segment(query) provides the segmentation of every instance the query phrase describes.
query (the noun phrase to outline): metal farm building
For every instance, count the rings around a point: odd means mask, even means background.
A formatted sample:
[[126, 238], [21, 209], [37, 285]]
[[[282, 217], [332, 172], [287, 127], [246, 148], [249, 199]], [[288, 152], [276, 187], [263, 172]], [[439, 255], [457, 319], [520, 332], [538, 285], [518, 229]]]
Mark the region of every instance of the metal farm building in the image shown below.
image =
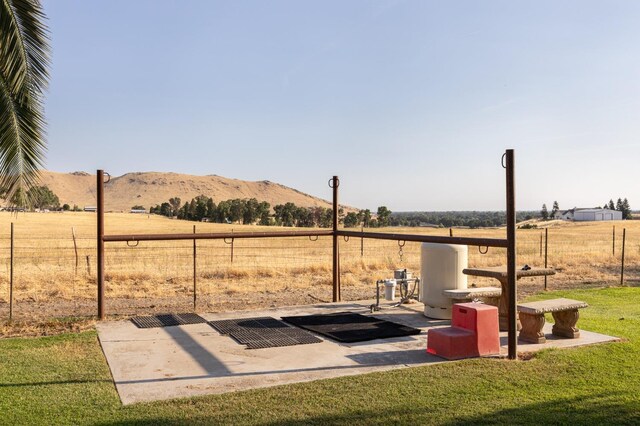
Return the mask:
[[604, 209], [577, 209], [574, 211], [573, 220], [576, 221], [599, 221], [618, 220], [622, 220], [622, 212], [614, 210]]

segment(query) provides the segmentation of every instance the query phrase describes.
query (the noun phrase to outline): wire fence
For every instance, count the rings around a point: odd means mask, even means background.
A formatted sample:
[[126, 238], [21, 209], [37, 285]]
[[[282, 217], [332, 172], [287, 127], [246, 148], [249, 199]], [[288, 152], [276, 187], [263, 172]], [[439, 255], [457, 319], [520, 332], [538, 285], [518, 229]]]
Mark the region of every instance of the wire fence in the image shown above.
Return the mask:
[[[128, 314], [155, 307], [171, 309], [192, 309], [192, 298], [197, 295], [197, 309], [216, 309], [232, 300], [247, 307], [281, 305], [330, 299], [332, 280], [332, 237], [296, 237], [288, 238], [205, 240], [194, 241], [140, 242], [135, 246], [131, 243], [105, 243], [106, 298], [110, 314]], [[96, 246], [95, 229], [82, 227], [36, 235], [29, 232], [28, 226], [15, 227], [13, 241], [13, 263], [11, 253], [11, 234], [5, 230], [0, 235], [0, 319], [8, 318], [12, 273], [13, 277], [13, 317], [47, 317], [89, 315], [95, 314], [96, 292]], [[548, 266], [559, 272], [548, 279], [549, 289], [558, 288], [621, 284], [623, 230], [621, 225], [614, 231], [612, 227], [582, 227], [576, 226], [545, 230], [517, 230], [518, 265], [545, 266], [545, 250]], [[391, 276], [394, 269], [405, 268], [420, 275], [420, 243], [339, 237], [342, 296], [346, 299], [374, 296], [374, 282]], [[640, 224], [630, 223], [624, 237], [625, 264], [624, 284], [637, 285], [640, 281]], [[483, 255], [478, 247], [469, 247], [469, 266], [504, 266], [507, 251], [493, 248]], [[454, 236], [503, 237], [504, 229], [461, 230], [453, 229]], [[449, 235], [448, 229], [393, 229], [394, 233], [416, 233]], [[523, 281], [518, 284], [541, 290], [543, 278], [528, 282]], [[474, 277], [473, 282], [479, 285], [496, 285], [492, 280]]]

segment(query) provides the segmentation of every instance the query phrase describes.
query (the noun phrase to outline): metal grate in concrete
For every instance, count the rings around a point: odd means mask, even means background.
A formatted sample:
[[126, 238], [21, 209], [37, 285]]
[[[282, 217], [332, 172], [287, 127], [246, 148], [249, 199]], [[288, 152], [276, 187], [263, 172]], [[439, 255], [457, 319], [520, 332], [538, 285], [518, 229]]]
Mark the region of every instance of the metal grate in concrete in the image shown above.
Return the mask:
[[283, 322], [270, 317], [251, 318], [211, 321], [207, 323], [222, 334], [227, 334], [239, 343], [246, 345], [248, 349], [254, 349], [289, 346], [307, 344], [320, 343], [322, 340], [303, 330], [289, 325]]
[[139, 316], [131, 318], [131, 321], [139, 328], [151, 328], [173, 326], [192, 324], [204, 323], [207, 321], [198, 315], [193, 313], [182, 313], [178, 314], [162, 314], [151, 316]]

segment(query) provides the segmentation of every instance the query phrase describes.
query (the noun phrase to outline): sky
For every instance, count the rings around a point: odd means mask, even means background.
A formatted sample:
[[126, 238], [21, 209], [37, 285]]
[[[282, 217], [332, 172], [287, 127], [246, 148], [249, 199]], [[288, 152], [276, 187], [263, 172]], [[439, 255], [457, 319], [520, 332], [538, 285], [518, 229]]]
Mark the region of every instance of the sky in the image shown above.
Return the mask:
[[601, 205], [612, 198], [627, 197], [633, 209], [640, 208], [639, 164], [640, 156], [640, 1], [593, 1], [352, 1], [74, 0], [42, 0], [51, 34], [52, 55], [51, 78], [46, 100], [48, 128], [46, 169], [61, 172], [105, 170], [115, 177], [128, 172], [152, 171], [221, 176], [253, 181], [270, 180], [330, 200], [328, 181], [334, 174], [340, 177], [340, 203], [372, 210], [384, 204], [392, 211], [505, 210], [505, 173], [500, 161], [505, 149], [515, 149], [517, 210], [537, 210], [558, 200], [561, 209]]

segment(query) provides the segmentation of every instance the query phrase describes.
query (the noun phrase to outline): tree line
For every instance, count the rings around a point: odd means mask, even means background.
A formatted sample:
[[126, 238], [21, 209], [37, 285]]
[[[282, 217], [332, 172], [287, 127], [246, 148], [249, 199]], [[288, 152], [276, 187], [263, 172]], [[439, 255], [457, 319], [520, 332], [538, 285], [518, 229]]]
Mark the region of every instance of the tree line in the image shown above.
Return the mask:
[[[401, 212], [392, 214], [390, 220], [390, 226], [398, 226], [417, 227], [421, 226], [442, 227], [467, 227], [472, 228], [505, 226], [506, 222], [506, 212], [502, 211], [455, 211], [433, 212], [424, 211], [426, 212]], [[516, 220], [519, 221], [532, 219], [537, 212], [525, 211], [516, 212]]]
[[[163, 203], [150, 208], [149, 213], [183, 220], [225, 223], [256, 224], [266, 226], [309, 227], [331, 228], [333, 220], [333, 209], [321, 207], [301, 207], [291, 202], [275, 205], [272, 210], [270, 203], [253, 198], [249, 199], [232, 199], [221, 201], [217, 203], [210, 197], [200, 195], [182, 204], [182, 200], [178, 197], [174, 197]], [[344, 209], [340, 208], [338, 212], [339, 223], [347, 227], [354, 227], [358, 226], [369, 227], [388, 226], [391, 213], [385, 206], [380, 206], [375, 217], [369, 209], [344, 214]]]

